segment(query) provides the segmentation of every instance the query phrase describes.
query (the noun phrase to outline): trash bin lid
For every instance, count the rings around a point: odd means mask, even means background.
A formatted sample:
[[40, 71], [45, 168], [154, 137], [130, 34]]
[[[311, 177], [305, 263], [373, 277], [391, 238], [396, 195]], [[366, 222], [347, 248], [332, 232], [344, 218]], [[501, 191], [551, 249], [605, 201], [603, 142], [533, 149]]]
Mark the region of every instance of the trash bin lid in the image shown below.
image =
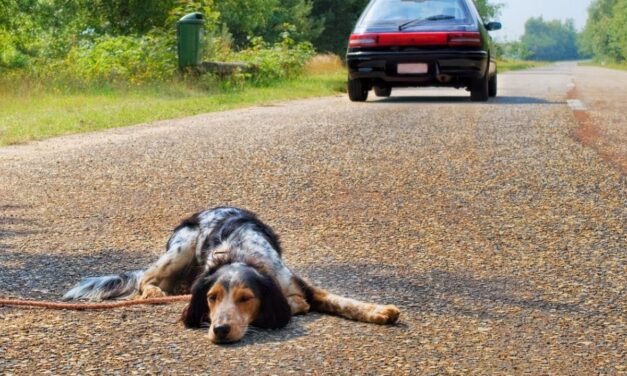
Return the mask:
[[200, 24], [204, 23], [204, 17], [202, 13], [198, 12], [194, 12], [186, 15], [181, 18], [177, 23], [192, 24]]

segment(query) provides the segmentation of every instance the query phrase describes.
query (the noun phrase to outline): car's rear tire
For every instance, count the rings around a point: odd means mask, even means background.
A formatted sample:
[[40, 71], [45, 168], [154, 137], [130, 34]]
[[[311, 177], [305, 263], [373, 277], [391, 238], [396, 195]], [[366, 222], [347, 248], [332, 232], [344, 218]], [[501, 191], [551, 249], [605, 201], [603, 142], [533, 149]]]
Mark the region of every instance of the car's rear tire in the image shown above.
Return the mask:
[[377, 97], [390, 97], [391, 95], [392, 89], [391, 87], [381, 86], [383, 87], [375, 86], [374, 88], [374, 92]]
[[348, 79], [348, 91], [349, 99], [354, 102], [363, 102], [367, 100], [368, 96], [368, 90], [366, 84], [363, 80], [359, 79]]
[[488, 86], [488, 91], [489, 97], [493, 98], [497, 96], [498, 88], [497, 78], [497, 74], [495, 71], [495, 74], [490, 78]]
[[486, 102], [489, 98], [489, 74], [487, 71], [484, 77], [474, 82], [471, 87], [471, 101], [480, 102]]

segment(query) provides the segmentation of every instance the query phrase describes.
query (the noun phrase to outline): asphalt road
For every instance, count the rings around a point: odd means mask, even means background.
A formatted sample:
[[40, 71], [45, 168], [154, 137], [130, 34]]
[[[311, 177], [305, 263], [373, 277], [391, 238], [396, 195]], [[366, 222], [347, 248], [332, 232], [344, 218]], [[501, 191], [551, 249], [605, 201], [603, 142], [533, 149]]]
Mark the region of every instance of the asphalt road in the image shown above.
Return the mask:
[[0, 149], [0, 297], [56, 299], [81, 277], [141, 268], [158, 257], [171, 230], [186, 214], [220, 204], [243, 206], [255, 211], [281, 235], [289, 266], [330, 291], [361, 299], [398, 305], [402, 311], [399, 325], [388, 328], [314, 314], [295, 318], [285, 330], [253, 332], [235, 346], [213, 346], [202, 331], [185, 330], [176, 320], [184, 305], [140, 307], [101, 312], [60, 312], [0, 307], [0, 374], [66, 373], [73, 374], [341, 374], [625, 374], [626, 179], [618, 168], [572, 136], [578, 125], [566, 99], [575, 77], [574, 64], [563, 64], [500, 76], [500, 98], [485, 104], [470, 103], [466, 93], [446, 90], [398, 90], [392, 98], [352, 104], [344, 96], [292, 102], [175, 120]]

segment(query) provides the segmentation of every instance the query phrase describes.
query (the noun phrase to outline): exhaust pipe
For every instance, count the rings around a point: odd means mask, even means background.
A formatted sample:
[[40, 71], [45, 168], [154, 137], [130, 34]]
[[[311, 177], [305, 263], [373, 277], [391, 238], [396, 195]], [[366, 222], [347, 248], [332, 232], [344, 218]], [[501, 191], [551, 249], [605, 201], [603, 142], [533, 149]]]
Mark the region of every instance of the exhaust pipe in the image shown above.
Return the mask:
[[450, 83], [452, 80], [453, 79], [452, 76], [444, 74], [438, 74], [437, 76], [437, 80], [442, 83]]

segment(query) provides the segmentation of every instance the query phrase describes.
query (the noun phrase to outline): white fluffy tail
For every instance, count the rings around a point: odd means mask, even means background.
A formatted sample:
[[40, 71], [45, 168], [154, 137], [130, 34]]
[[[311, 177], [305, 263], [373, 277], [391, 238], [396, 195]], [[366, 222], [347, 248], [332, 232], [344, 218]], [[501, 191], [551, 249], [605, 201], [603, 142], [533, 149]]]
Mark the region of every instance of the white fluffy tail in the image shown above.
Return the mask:
[[114, 299], [123, 299], [128, 298], [139, 291], [139, 284], [145, 272], [142, 270], [123, 273], [119, 275], [114, 275], [99, 277], [90, 277], [82, 280], [63, 296], [63, 300], [76, 300], [83, 299], [95, 301]]

